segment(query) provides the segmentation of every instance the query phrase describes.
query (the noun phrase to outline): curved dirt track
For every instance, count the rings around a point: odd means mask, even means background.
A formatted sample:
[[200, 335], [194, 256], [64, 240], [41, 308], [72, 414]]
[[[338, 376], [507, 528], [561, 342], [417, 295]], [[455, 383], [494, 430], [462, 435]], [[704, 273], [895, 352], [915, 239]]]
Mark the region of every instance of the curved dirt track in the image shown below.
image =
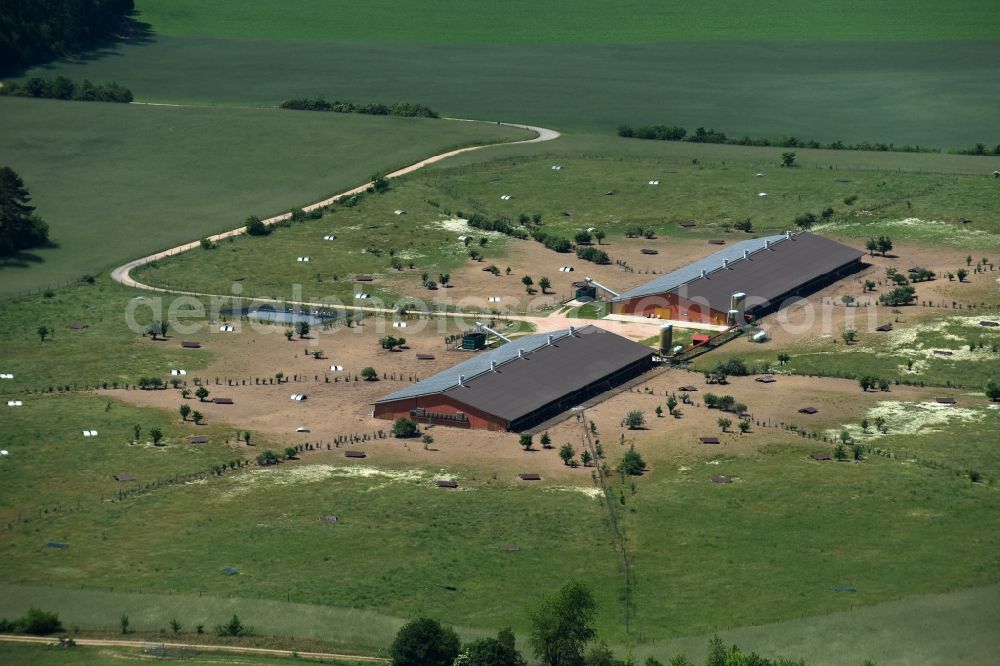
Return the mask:
[[[429, 165], [460, 154], [497, 146], [547, 142], [561, 137], [558, 131], [540, 127], [511, 123], [496, 123], [499, 125], [523, 129], [537, 133], [535, 138], [519, 141], [466, 147], [434, 155], [387, 174], [386, 179], [392, 179], [411, 173]], [[112, 279], [126, 286], [152, 291], [185, 295], [208, 296], [215, 295], [180, 291], [155, 287], [141, 283], [132, 278], [130, 274], [134, 268], [156, 260], [191, 250], [200, 246], [200, 239], [134, 260], [116, 268], [111, 273]], [[372, 184], [370, 182], [304, 207], [304, 211], [309, 212], [329, 205], [342, 198], [365, 191]], [[215, 242], [245, 233], [245, 226], [208, 237], [210, 241]], [[285, 213], [263, 220], [264, 225], [272, 225], [289, 218], [292, 213]], [[447, 118], [443, 120], [455, 122], [485, 122], [465, 119]]]
[[[389, 659], [373, 656], [335, 653], [305, 652], [288, 650], [219, 645], [163, 642], [158, 640], [146, 641], [138, 641], [77, 638], [76, 645], [96, 647], [122, 647], [143, 649], [149, 643], [170, 648], [192, 648], [204, 652], [220, 652], [318, 660], [337, 660], [379, 663], [388, 663]], [[51, 645], [58, 645], [58, 641], [51, 638], [19, 635], [0, 635], [0, 641], [5, 642]]]

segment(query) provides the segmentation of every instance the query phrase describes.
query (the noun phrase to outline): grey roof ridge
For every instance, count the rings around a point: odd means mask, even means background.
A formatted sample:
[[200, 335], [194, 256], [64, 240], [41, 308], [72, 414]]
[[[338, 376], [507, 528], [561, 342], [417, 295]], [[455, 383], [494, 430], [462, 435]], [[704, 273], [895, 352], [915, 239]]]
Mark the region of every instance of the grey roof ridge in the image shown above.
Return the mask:
[[644, 284], [626, 291], [611, 301], [618, 301], [627, 300], [653, 294], [670, 292], [694, 281], [705, 278], [711, 274], [723, 270], [728, 270], [731, 265], [742, 260], [747, 257], [739, 257], [732, 259], [720, 266], [706, 271], [705, 276], [696, 275], [684, 281], [654, 292], [635, 294], [631, 293], [672, 274], [682, 271], [699, 262], [703, 262], [719, 254], [724, 254], [736, 248], [740, 244], [756, 241], [764, 241], [764, 244], [756, 249], [748, 251], [750, 256], [769, 249], [786, 240], [793, 239], [797, 234], [790, 232], [766, 236], [741, 241], [737, 245], [692, 262], [686, 266], [662, 275]]
[[761, 252], [770, 250], [775, 246], [787, 240], [793, 240], [798, 234], [789, 232], [787, 235], [783, 235], [776, 240], [755, 250], [749, 251], [745, 256], [730, 260], [717, 268], [705, 272], [705, 275], [696, 276], [665, 291], [674, 291], [686, 285], [701, 279], [709, 279], [713, 273], [717, 273], [723, 270], [732, 270], [733, 265], [745, 260], [749, 261], [752, 256]]

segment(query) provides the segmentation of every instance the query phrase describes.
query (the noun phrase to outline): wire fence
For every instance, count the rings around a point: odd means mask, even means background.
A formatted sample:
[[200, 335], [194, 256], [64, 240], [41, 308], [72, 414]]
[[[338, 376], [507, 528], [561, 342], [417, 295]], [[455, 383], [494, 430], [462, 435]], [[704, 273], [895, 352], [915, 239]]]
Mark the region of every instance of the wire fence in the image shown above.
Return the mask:
[[624, 575], [623, 600], [623, 622], [626, 633], [630, 631], [632, 608], [631, 603], [632, 581], [631, 564], [626, 535], [613, 500], [611, 487], [602, 463], [602, 459], [592, 438], [586, 415], [586, 409], [577, 412], [583, 429], [582, 439], [584, 447], [589, 453], [594, 462], [596, 479], [601, 487], [609, 518], [609, 526], [611, 530], [614, 549], [619, 553], [622, 559], [622, 571]]

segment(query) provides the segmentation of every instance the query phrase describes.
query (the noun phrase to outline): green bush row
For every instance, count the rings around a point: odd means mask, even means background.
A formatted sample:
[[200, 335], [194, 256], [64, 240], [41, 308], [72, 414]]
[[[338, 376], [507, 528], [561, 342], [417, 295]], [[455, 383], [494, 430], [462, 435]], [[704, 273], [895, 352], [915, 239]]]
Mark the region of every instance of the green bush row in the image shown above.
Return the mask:
[[358, 104], [346, 101], [338, 101], [328, 102], [321, 97], [314, 98], [302, 98], [286, 100], [279, 105], [283, 109], [345, 113], [356, 113], [372, 115], [410, 117], [438, 118], [439, 114], [425, 105], [407, 102], [397, 102], [389, 104], [376, 103]]
[[8, 80], [0, 90], [0, 94], [9, 96], [43, 98], [79, 101], [129, 103], [133, 101], [133, 94], [128, 88], [117, 83], [95, 84], [85, 79], [80, 85], [61, 75], [51, 79], [33, 77], [20, 82]]
[[[768, 138], [753, 138], [746, 136], [741, 138], [729, 137], [722, 131], [700, 127], [691, 135], [684, 127], [661, 125], [653, 125], [634, 127], [624, 124], [618, 127], [617, 133], [620, 137], [653, 140], [674, 141], [751, 146], [840, 150], [928, 153], [939, 153], [941, 149], [909, 145], [897, 146], [891, 143], [875, 142], [864, 142], [853, 144], [846, 144], [840, 140], [829, 143], [821, 143], [817, 141], [792, 137]], [[970, 151], [966, 154], [1000, 154], [996, 152], [992, 152], [982, 144], [977, 144], [976, 152]]]

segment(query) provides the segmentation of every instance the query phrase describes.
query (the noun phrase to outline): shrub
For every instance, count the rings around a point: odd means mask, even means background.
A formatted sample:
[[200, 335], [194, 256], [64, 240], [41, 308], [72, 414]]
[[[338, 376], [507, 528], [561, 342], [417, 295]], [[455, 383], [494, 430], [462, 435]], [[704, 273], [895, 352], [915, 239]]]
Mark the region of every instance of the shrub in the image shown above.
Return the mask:
[[576, 250], [576, 254], [578, 258], [601, 265], [607, 265], [611, 263], [610, 258], [607, 253], [594, 247], [587, 246], [585, 247], [578, 247]]
[[44, 611], [37, 608], [30, 608], [24, 615], [10, 622], [5, 619], [0, 620], [0, 631], [4, 632], [23, 633], [44, 636], [63, 631], [63, 627], [57, 613]]
[[249, 636], [253, 635], [253, 629], [241, 623], [238, 615], [234, 614], [228, 623], [222, 624], [216, 626], [216, 632], [218, 636], [223, 637], [230, 636], [234, 637]]
[[809, 229], [816, 223], [817, 219], [815, 213], [807, 212], [797, 216], [794, 221], [795, 225], [803, 229]]
[[361, 104], [345, 101], [338, 101], [328, 102], [320, 96], [315, 98], [300, 98], [285, 100], [280, 105], [281, 109], [346, 113], [353, 113], [388, 116], [438, 118], [439, 114], [425, 105], [408, 102], [395, 102], [390, 104], [372, 103]]
[[519, 438], [519, 445], [523, 447], [525, 451], [530, 450], [532, 446], [533, 440], [531, 435], [527, 433], [522, 433]]
[[415, 437], [419, 434], [419, 430], [417, 422], [406, 418], [398, 418], [395, 421], [391, 431], [392, 435], [397, 438], [410, 438]]
[[247, 234], [254, 236], [261, 236], [268, 235], [271, 231], [271, 229], [261, 221], [259, 217], [255, 216], [251, 216], [246, 219], [246, 226]]
[[279, 462], [280, 458], [277, 453], [269, 449], [267, 449], [256, 457], [257, 464], [261, 466], [266, 466], [275, 464]]
[[879, 302], [884, 305], [895, 306], [909, 305], [916, 297], [915, 289], [909, 285], [903, 285], [893, 288], [888, 294], [882, 294], [879, 298]]
[[638, 451], [632, 447], [624, 454], [623, 458], [618, 467], [619, 471], [623, 472], [630, 475], [638, 475], [642, 474], [646, 467], [646, 465]]
[[645, 424], [645, 418], [643, 413], [639, 410], [630, 410], [627, 414], [622, 423], [631, 430], [641, 429]]
[[741, 357], [734, 357], [723, 361], [717, 362], [712, 372], [722, 373], [726, 376], [745, 376], [749, 374], [749, 370], [745, 360]]
[[567, 239], [551, 236], [547, 236], [543, 242], [546, 248], [562, 253], [569, 253], [572, 249], [572, 243]]

